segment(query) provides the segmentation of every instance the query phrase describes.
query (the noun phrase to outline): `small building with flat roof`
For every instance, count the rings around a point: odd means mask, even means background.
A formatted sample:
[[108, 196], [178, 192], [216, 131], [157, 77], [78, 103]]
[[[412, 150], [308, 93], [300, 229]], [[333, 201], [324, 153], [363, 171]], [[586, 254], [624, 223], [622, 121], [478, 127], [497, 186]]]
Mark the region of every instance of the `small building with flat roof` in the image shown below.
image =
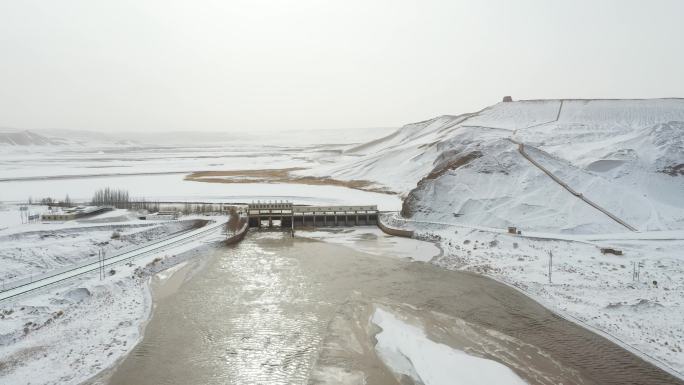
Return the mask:
[[96, 215], [104, 212], [113, 210], [113, 208], [105, 206], [80, 206], [63, 210], [53, 211], [41, 215], [41, 221], [64, 221], [73, 220], [85, 217]]

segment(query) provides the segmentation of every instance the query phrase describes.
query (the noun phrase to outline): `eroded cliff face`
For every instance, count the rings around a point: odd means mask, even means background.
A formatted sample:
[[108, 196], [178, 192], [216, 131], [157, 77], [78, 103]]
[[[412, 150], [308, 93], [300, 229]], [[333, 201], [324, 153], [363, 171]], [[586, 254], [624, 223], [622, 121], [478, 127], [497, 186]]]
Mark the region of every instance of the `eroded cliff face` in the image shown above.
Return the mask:
[[442, 153], [435, 161], [437, 165], [432, 171], [418, 182], [417, 187], [412, 190], [403, 201], [401, 214], [405, 217], [412, 217], [417, 210], [423, 210], [419, 196], [419, 192], [422, 186], [431, 182], [439, 178], [448, 172], [451, 172], [467, 165], [474, 160], [482, 156], [481, 151], [472, 151], [465, 154], [456, 150], [450, 150]]

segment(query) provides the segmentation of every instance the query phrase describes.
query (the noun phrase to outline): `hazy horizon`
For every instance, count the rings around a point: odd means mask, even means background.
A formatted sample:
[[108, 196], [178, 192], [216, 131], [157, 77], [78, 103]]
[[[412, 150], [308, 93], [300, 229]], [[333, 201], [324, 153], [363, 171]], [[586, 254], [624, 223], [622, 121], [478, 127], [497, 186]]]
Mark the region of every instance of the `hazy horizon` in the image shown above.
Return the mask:
[[440, 115], [473, 112], [500, 101], [505, 94], [517, 99], [580, 98], [648, 98], [684, 96], [683, 55], [678, 49], [684, 28], [678, 17], [684, 13], [684, 3], [674, 0], [643, 1], [627, 0], [549, 2], [541, 0], [507, 1], [347, 1], [343, 2], [226, 1], [124, 1], [103, 3], [80, 0], [0, 2], [0, 127], [34, 130], [63, 129], [122, 133], [129, 131], [258, 131], [396, 127]]

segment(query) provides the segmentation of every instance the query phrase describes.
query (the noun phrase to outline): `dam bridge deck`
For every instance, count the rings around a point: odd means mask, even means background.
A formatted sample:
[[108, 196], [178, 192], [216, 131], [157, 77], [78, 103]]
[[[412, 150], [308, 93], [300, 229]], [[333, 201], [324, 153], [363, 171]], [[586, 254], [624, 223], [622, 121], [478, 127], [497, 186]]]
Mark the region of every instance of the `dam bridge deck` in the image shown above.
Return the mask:
[[378, 218], [378, 210], [376, 205], [360, 206], [313, 206], [295, 205], [289, 202], [259, 203], [248, 204], [247, 211], [250, 227], [280, 227], [293, 230], [298, 227], [322, 227], [343, 226], [376, 225]]

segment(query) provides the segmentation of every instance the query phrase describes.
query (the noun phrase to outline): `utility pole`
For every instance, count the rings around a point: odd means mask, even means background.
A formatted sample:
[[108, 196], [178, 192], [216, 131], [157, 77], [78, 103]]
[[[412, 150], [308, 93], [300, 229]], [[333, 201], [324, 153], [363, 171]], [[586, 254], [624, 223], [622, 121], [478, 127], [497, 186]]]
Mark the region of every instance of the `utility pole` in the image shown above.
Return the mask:
[[552, 258], [553, 256], [551, 251], [549, 251], [549, 262], [548, 267], [549, 271], [548, 272], [549, 282], [551, 285], [552, 281]]
[[103, 280], [105, 277], [104, 267], [105, 265], [105, 252], [101, 247], [98, 253], [99, 270], [100, 274], [100, 280]]
[[632, 261], [633, 271], [632, 278], [633, 282], [636, 281], [636, 262], [634, 261]]

